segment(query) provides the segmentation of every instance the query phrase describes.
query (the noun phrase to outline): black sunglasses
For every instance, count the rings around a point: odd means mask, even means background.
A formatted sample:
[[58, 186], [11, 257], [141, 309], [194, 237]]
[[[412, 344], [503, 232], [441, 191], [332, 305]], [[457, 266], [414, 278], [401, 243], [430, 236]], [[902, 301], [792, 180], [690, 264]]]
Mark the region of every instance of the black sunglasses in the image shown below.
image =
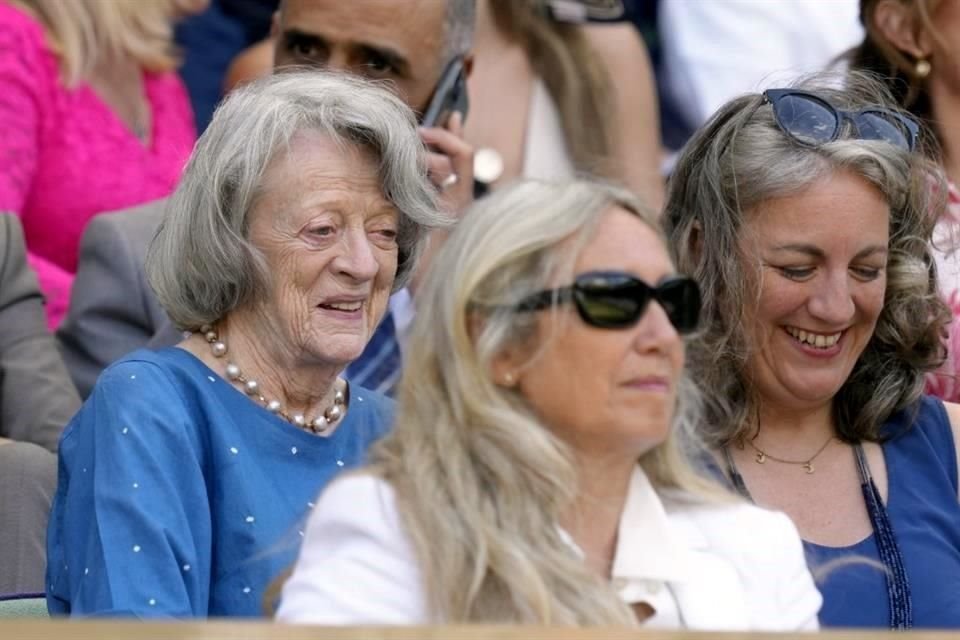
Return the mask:
[[812, 93], [790, 89], [769, 89], [763, 93], [764, 102], [772, 105], [776, 122], [784, 133], [802, 145], [815, 146], [836, 140], [840, 135], [844, 122], [850, 123], [857, 139], [885, 141], [908, 151], [915, 150], [921, 127], [914, 119], [903, 114], [880, 107], [869, 107], [855, 111], [840, 110], [824, 99]]
[[578, 275], [572, 286], [537, 292], [524, 299], [513, 308], [518, 311], [524, 312], [541, 310], [557, 304], [573, 301], [583, 321], [591, 326], [608, 329], [626, 328], [635, 325], [643, 314], [651, 300], [656, 300], [665, 311], [671, 323], [679, 334], [689, 334], [697, 328], [701, 307], [701, 300], [699, 288], [694, 280], [680, 276], [666, 277], [655, 288], [627, 273], [611, 271], [597, 271]]

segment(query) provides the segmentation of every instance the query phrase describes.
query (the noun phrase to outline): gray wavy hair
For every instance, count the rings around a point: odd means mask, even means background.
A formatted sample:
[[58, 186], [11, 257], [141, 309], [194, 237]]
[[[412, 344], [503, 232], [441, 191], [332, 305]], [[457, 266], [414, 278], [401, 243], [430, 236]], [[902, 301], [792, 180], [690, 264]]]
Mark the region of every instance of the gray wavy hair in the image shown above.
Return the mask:
[[[627, 191], [596, 183], [574, 181], [562, 184], [524, 182], [503, 188], [477, 204], [466, 214], [442, 250], [417, 299], [430, 313], [418, 314], [411, 334], [395, 429], [370, 452], [373, 470], [395, 488], [403, 523], [416, 551], [435, 619], [451, 622], [636, 625], [636, 618], [608, 582], [591, 573], [558, 532], [560, 517], [578, 494], [578, 485], [571, 450], [540, 422], [522, 394], [495, 384], [490, 375], [492, 359], [512, 344], [544, 346], [553, 337], [536, 335], [536, 314], [519, 313], [508, 306], [560, 279], [573, 279], [575, 261], [606, 212], [617, 206], [627, 209], [662, 237], [656, 218]], [[669, 438], [638, 460], [658, 488], [675, 487], [687, 496], [715, 495], [716, 489], [693, 471], [688, 458], [696, 450], [694, 429], [699, 417], [696, 389], [683, 380]]]
[[250, 212], [263, 187], [264, 174], [274, 158], [285, 152], [294, 136], [303, 131], [316, 131], [341, 144], [359, 146], [373, 153], [379, 161], [379, 176], [384, 196], [399, 212], [398, 240], [399, 256], [394, 289], [402, 287], [410, 277], [430, 228], [448, 225], [449, 220], [436, 209], [435, 190], [427, 179], [424, 147], [417, 133], [415, 117], [408, 107], [389, 90], [354, 76], [313, 70], [286, 72], [269, 76], [233, 91], [220, 106], [196, 146], [177, 189], [169, 201], [164, 220], [147, 253], [146, 268], [149, 281], [176, 327], [193, 331], [268, 292], [270, 281], [261, 252], [247, 240]]
[[[951, 315], [939, 295], [931, 243], [933, 229], [945, 205], [946, 186], [941, 171], [921, 152], [912, 153], [889, 143], [856, 139], [848, 126], [835, 141], [814, 147], [801, 146], [787, 137], [775, 123], [772, 107], [757, 93], [729, 101], [692, 138], [683, 151], [669, 185], [664, 224], [679, 269], [697, 279], [703, 293], [702, 335], [687, 349], [691, 372], [705, 396], [705, 418], [700, 430], [710, 445], [720, 446], [745, 435], [759, 402], [744, 372], [753, 348], [745, 332], [744, 310], [754, 305], [758, 292], [749, 289], [739, 243], [745, 212], [767, 199], [797, 193], [828, 174], [847, 169], [876, 187], [890, 205], [890, 233], [885, 302], [872, 338], [833, 402], [833, 415], [840, 437], [848, 441], [879, 440], [881, 426], [896, 412], [915, 403], [923, 391], [923, 375], [941, 365], [945, 357], [943, 338]], [[871, 105], [898, 111], [886, 88], [865, 74], [852, 73], [838, 79], [837, 75], [824, 73], [801, 79], [792, 88], [813, 92], [842, 109], [857, 110]]]

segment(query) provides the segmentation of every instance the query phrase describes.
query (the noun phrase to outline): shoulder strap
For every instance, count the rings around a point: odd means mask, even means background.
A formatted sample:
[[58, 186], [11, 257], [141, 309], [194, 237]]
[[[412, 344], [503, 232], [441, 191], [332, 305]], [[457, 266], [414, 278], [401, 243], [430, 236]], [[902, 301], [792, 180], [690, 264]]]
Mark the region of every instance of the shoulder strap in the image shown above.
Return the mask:
[[728, 446], [724, 446], [722, 450], [724, 457], [727, 475], [733, 485], [735, 490], [743, 497], [751, 502], [754, 502], [750, 493], [746, 486], [744, 481], [736, 466]]

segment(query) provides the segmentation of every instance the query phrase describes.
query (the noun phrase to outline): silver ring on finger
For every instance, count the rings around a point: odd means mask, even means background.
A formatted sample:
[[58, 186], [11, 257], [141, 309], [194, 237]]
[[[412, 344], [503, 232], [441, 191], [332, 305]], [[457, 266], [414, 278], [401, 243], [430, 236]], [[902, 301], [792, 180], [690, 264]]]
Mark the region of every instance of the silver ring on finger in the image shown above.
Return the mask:
[[440, 184], [440, 190], [444, 191], [457, 184], [459, 180], [459, 176], [455, 173], [451, 173], [447, 176], [446, 176]]

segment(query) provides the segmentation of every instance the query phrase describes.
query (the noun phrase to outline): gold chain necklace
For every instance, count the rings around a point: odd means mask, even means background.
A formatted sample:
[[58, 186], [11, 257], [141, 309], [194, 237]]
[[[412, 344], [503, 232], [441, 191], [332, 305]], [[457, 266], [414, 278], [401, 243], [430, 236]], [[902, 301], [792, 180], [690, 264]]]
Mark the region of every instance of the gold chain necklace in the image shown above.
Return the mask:
[[827, 447], [835, 438], [832, 433], [828, 438], [811, 457], [805, 460], [791, 460], [774, 456], [765, 451], [756, 445], [754, 441], [759, 435], [760, 431], [759, 422], [757, 432], [751, 439], [746, 440], [741, 437], [739, 441], [739, 447], [742, 451], [744, 442], [754, 450], [755, 454], [754, 459], [757, 464], [764, 464], [768, 459], [782, 464], [802, 466], [807, 474], [812, 474], [815, 472], [814, 461]]
[[[244, 375], [239, 366], [232, 362], [228, 361], [225, 368], [226, 377], [234, 384], [240, 386], [247, 395], [256, 400], [269, 411], [274, 414], [278, 415], [299, 428], [307, 430], [316, 434], [325, 434], [342, 418], [346, 411], [344, 390], [338, 387], [335, 391], [333, 403], [315, 417], [311, 419], [300, 413], [290, 414], [286, 411], [278, 400], [268, 400], [261, 392], [259, 383], [255, 380]], [[228, 349], [226, 343], [220, 339], [218, 333], [212, 325], [204, 325], [201, 330], [204, 339], [210, 345], [212, 354], [217, 360], [227, 355]]]

